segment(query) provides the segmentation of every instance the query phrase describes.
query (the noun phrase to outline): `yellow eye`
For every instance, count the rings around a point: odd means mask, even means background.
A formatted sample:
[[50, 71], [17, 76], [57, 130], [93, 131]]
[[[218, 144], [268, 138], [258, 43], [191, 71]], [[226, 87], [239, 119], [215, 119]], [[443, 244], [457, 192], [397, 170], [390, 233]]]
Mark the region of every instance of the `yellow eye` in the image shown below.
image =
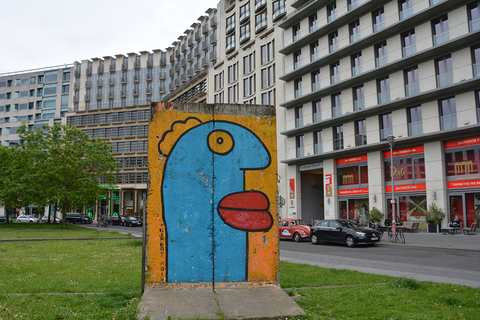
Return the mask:
[[225, 155], [229, 153], [233, 149], [234, 145], [234, 140], [232, 136], [229, 132], [222, 130], [215, 130], [210, 133], [207, 138], [210, 151], [219, 155]]

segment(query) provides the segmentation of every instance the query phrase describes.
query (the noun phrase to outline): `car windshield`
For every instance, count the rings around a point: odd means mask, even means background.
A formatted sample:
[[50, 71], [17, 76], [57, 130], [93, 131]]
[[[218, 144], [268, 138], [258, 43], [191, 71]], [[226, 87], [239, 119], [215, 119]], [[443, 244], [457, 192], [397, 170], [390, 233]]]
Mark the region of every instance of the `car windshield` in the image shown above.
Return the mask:
[[305, 224], [302, 220], [298, 219], [297, 220], [293, 220], [291, 221], [291, 225], [305, 225]]
[[136, 220], [138, 219], [134, 217], [130, 217], [130, 220]]
[[352, 221], [348, 220], [339, 220], [336, 222], [340, 223], [343, 227], [351, 228], [355, 228], [359, 227], [359, 225]]

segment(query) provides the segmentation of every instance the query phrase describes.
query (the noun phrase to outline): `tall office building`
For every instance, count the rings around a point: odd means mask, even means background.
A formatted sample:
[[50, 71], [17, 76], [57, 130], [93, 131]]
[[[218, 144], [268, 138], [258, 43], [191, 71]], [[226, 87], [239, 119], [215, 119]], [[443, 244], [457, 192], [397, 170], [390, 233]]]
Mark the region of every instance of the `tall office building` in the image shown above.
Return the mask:
[[[287, 138], [287, 157], [283, 160], [288, 166], [288, 178], [292, 180], [296, 210], [306, 222], [323, 218], [340, 218], [365, 220], [365, 213], [374, 206], [384, 212], [391, 222], [394, 218], [392, 208], [403, 221], [423, 221], [428, 205], [435, 203], [452, 217], [458, 214], [465, 227], [470, 225], [480, 215], [480, 129], [479, 120], [480, 74], [478, 66], [480, 55], [480, 34], [479, 5], [477, 1], [405, 0], [386, 1], [366, 0], [311, 1], [298, 0], [291, 3], [296, 10], [279, 25], [284, 31], [284, 45], [279, 52], [285, 56], [285, 72], [280, 78], [286, 82], [285, 102], [280, 105], [287, 111], [286, 130], [280, 133]], [[390, 154], [388, 136], [393, 137], [393, 154]]]

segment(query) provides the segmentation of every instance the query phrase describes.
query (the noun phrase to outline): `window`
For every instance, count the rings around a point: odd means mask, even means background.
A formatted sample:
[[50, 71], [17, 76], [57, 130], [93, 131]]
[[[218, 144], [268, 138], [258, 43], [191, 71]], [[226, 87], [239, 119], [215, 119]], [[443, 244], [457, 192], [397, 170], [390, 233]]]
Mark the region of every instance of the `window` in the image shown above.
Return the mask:
[[267, 27], [267, 12], [266, 10], [260, 13], [255, 16], [255, 32], [257, 33]]
[[250, 17], [250, 8], [249, 3], [248, 3], [241, 7], [240, 8], [240, 14], [239, 23], [242, 23], [246, 18]]
[[375, 48], [376, 66], [377, 68], [385, 65], [388, 63], [387, 54], [387, 45], [386, 41], [384, 41], [380, 43], [376, 45], [375, 44]]
[[69, 83], [63, 83], [62, 86], [62, 94], [66, 94], [69, 93], [69, 87], [70, 87]]
[[215, 75], [214, 77], [215, 87], [215, 91], [221, 90], [223, 87], [223, 72], [220, 73]]
[[479, 77], [480, 75], [480, 46], [478, 46], [472, 48], [472, 58], [473, 76], [475, 77]]
[[313, 122], [320, 122], [322, 118], [321, 115], [321, 99], [312, 101], [312, 106]]
[[344, 148], [343, 145], [343, 125], [339, 126], [337, 126], [333, 127], [333, 144], [334, 150], [341, 150]]
[[336, 93], [331, 96], [332, 113], [332, 117], [337, 117], [342, 115], [341, 95], [341, 93]]
[[408, 96], [414, 95], [419, 93], [420, 91], [419, 80], [418, 67], [416, 66], [411, 68], [404, 71], [405, 85], [405, 95]]
[[423, 134], [422, 117], [421, 110], [421, 106], [416, 106], [418, 107], [412, 107], [407, 109], [407, 110], [408, 132], [409, 136], [414, 136]]
[[246, 56], [243, 57], [244, 69], [244, 74], [247, 74], [251, 72], [255, 69], [255, 54], [254, 52]]
[[432, 21], [432, 27], [433, 41], [434, 45], [439, 45], [447, 41], [449, 41], [449, 32], [448, 19], [446, 15]]
[[55, 82], [59, 81], [58, 80], [58, 71], [49, 71], [44, 73], [44, 83]]
[[357, 20], [349, 24], [350, 39], [350, 43], [353, 43], [359, 40], [360, 40], [360, 25], [359, 20]]
[[385, 17], [384, 8], [382, 7], [372, 12], [373, 31], [376, 32], [385, 28]]
[[320, 70], [318, 69], [311, 73], [311, 78], [312, 92], [320, 89]]
[[226, 53], [228, 53], [234, 50], [235, 48], [235, 34], [231, 34], [233, 35], [227, 36], [226, 41]]
[[293, 42], [297, 41], [300, 37], [300, 24], [297, 24], [292, 27], [292, 36]]
[[318, 27], [318, 25], [317, 14], [315, 13], [309, 17], [309, 31], [311, 32], [315, 31]]
[[477, 123], [480, 123], [480, 91], [476, 91], [475, 93], [476, 99], [476, 105], [477, 119]]
[[327, 16], [328, 22], [330, 22], [336, 19], [337, 15], [336, 4], [336, 2], [330, 3], [332, 4], [327, 5]]
[[303, 106], [300, 106], [295, 108], [295, 127], [298, 128], [303, 126]]
[[256, 74], [244, 79], [244, 97], [248, 97], [254, 94], [255, 94], [256, 78]]
[[361, 85], [353, 88], [353, 95], [354, 111], [357, 111], [362, 110], [365, 108], [364, 91], [364, 87], [365, 86]]
[[293, 52], [294, 69], [295, 70], [300, 68], [301, 66], [301, 50], [300, 50]]
[[337, 83], [340, 82], [340, 62], [338, 61], [334, 63], [333, 62], [330, 66], [331, 82], [332, 85]]
[[329, 34], [329, 52], [332, 53], [338, 50], [339, 48], [339, 42], [338, 35], [338, 31], [332, 32], [334, 33]]
[[322, 143], [323, 139], [322, 135], [322, 131], [315, 131], [313, 132], [314, 136], [314, 152], [315, 154], [319, 154], [323, 153], [323, 147]]
[[239, 40], [240, 44], [244, 43], [246, 41], [251, 38], [250, 29], [250, 23], [247, 23], [247, 24], [240, 26], [240, 36]]
[[217, 103], [223, 103], [223, 92], [221, 92], [219, 93], [214, 95], [214, 102]]
[[469, 28], [470, 32], [476, 31], [480, 29], [480, 6], [479, 8], [480, 3], [476, 1], [473, 1], [475, 2], [469, 4], [467, 8], [468, 12]]
[[296, 136], [296, 156], [297, 158], [305, 156], [304, 155], [304, 136], [302, 135], [298, 136]]
[[455, 98], [454, 97], [445, 99], [439, 101], [440, 115], [440, 129], [443, 130], [447, 130], [457, 128], [456, 104]]
[[360, 74], [363, 72], [362, 65], [362, 56], [361, 52], [359, 52], [351, 56], [352, 75], [353, 76], [355, 76]]
[[234, 14], [231, 16], [226, 18], [226, 32], [227, 34], [231, 31], [235, 29], [235, 14]]
[[63, 74], [62, 80], [65, 81], [70, 81], [70, 70], [65, 70], [64, 69]]
[[392, 113], [388, 113], [379, 116], [380, 122], [380, 140], [382, 141], [386, 141], [388, 136], [394, 135], [393, 134], [392, 115]]
[[347, 1], [348, 5], [348, 11], [350, 11], [354, 9], [358, 6], [358, 0], [349, 0]]
[[390, 92], [389, 81], [389, 77], [385, 77], [383, 78], [377, 79], [377, 84], [378, 100], [378, 104], [381, 104], [386, 103], [390, 101]]
[[437, 87], [442, 87], [447, 86], [451, 84], [453, 84], [453, 75], [452, 60], [451, 56], [447, 56], [442, 58], [438, 59], [435, 60], [436, 69], [437, 83]]
[[298, 98], [302, 96], [302, 78], [299, 78], [294, 80], [294, 94], [295, 98]]
[[265, 45], [261, 46], [261, 61], [262, 65], [267, 63], [273, 60], [274, 58], [274, 41], [271, 41]]
[[319, 49], [318, 40], [310, 44], [310, 61], [312, 62], [318, 59], [319, 57]]
[[230, 83], [234, 82], [238, 80], [238, 76], [237, 71], [238, 73], [238, 66], [236, 62], [235, 64], [228, 66], [228, 83]]
[[262, 93], [261, 97], [262, 101], [261, 99], [263, 105], [275, 105], [275, 89], [273, 90], [271, 90], [265, 93]]
[[53, 95], [57, 94], [57, 84], [55, 83], [53, 84], [48, 84], [44, 85], [43, 90], [43, 95]]
[[399, 10], [400, 20], [402, 20], [412, 15], [413, 13], [413, 0], [399, 0]]
[[415, 32], [413, 29], [406, 32], [401, 35], [402, 41], [402, 49], [403, 57], [406, 57], [416, 53], [416, 41]]
[[273, 65], [268, 67], [261, 70], [262, 79], [262, 89], [272, 86], [274, 83], [275, 85], [275, 65], [273, 64]]
[[228, 103], [236, 103], [238, 100], [238, 85], [236, 85], [228, 87]]
[[362, 146], [367, 144], [366, 125], [366, 119], [361, 120], [355, 121], [355, 145], [358, 146]]

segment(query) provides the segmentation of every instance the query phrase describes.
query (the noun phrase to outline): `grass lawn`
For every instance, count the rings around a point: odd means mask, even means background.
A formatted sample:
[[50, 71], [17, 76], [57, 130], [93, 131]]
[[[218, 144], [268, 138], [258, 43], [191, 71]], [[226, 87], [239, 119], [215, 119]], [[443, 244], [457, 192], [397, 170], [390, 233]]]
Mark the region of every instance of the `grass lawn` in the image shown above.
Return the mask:
[[[133, 320], [141, 293], [141, 240], [136, 239], [122, 240], [109, 239], [99, 240], [0, 243], [0, 319], [124, 319]], [[480, 289], [454, 285], [420, 282], [414, 280], [375, 275], [346, 270], [328, 269], [311, 266], [280, 262], [281, 285], [307, 313], [303, 320], [332, 319], [480, 319]], [[28, 225], [16, 231], [24, 233], [32, 228]], [[75, 235], [74, 231], [58, 231], [58, 233]], [[0, 233], [6, 229], [0, 223]], [[28, 293], [49, 293], [40, 295], [32, 295]]]

